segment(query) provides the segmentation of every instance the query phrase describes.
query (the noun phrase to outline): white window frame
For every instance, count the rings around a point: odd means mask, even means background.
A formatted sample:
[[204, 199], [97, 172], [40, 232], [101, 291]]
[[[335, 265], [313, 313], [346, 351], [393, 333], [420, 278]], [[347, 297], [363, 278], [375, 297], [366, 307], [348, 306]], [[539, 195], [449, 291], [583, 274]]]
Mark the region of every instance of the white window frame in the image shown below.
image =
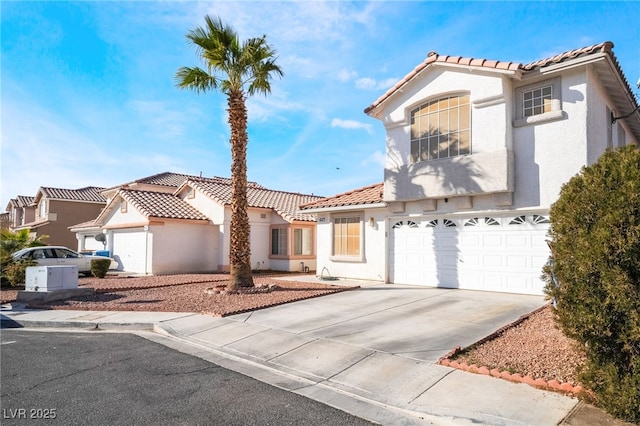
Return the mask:
[[[515, 93], [515, 103], [514, 107], [515, 115], [514, 119], [512, 123], [514, 127], [520, 127], [528, 125], [549, 122], [559, 120], [564, 118], [565, 114], [562, 110], [561, 87], [561, 82], [560, 78], [554, 78], [516, 88]], [[551, 94], [550, 111], [528, 116], [525, 116], [525, 93], [530, 93], [534, 91], [543, 89], [548, 87], [551, 87]]]
[[42, 199], [39, 204], [39, 215], [40, 219], [44, 219], [46, 218], [47, 210], [47, 204], [46, 199]]
[[[364, 247], [364, 237], [365, 233], [364, 218], [364, 212], [354, 212], [352, 213], [336, 214], [331, 217], [331, 253], [330, 260], [344, 262], [364, 262], [365, 258]], [[335, 224], [337, 219], [354, 219], [354, 218], [358, 219], [359, 239], [359, 253], [355, 255], [335, 254]]]

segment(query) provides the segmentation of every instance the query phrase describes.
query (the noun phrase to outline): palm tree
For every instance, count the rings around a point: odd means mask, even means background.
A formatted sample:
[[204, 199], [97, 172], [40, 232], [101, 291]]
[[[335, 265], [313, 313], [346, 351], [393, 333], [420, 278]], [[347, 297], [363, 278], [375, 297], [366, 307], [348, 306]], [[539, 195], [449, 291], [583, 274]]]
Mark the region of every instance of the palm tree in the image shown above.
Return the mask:
[[276, 51], [267, 44], [265, 35], [259, 38], [250, 38], [241, 43], [234, 28], [223, 24], [220, 18], [214, 19], [207, 15], [205, 19], [205, 27], [198, 27], [188, 32], [186, 36], [189, 43], [195, 46], [199, 55], [206, 65], [206, 70], [198, 67], [181, 67], [176, 74], [177, 87], [184, 89], [191, 89], [198, 93], [218, 89], [227, 96], [228, 108], [228, 120], [231, 130], [230, 137], [232, 160], [231, 170], [232, 210], [230, 229], [230, 288], [253, 287], [250, 259], [250, 229], [247, 211], [247, 177], [246, 152], [248, 143], [246, 97], [257, 93], [266, 94], [270, 93], [272, 75], [282, 76], [283, 72], [275, 62]]

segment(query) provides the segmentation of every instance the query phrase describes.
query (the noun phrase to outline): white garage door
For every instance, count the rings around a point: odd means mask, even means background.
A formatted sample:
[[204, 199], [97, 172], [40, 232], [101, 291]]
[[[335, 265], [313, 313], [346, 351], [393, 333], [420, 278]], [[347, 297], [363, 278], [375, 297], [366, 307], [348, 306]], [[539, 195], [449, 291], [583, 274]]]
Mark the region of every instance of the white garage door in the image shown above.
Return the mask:
[[122, 231], [114, 232], [113, 237], [113, 256], [119, 265], [118, 269], [129, 272], [144, 273], [148, 272], [145, 267], [147, 255], [146, 233], [142, 230], [138, 231]]
[[544, 283], [540, 280], [541, 270], [550, 253], [545, 241], [549, 224], [548, 217], [533, 214], [505, 217], [432, 218], [428, 217], [391, 219], [390, 264], [390, 281], [396, 283], [533, 294], [542, 294]]

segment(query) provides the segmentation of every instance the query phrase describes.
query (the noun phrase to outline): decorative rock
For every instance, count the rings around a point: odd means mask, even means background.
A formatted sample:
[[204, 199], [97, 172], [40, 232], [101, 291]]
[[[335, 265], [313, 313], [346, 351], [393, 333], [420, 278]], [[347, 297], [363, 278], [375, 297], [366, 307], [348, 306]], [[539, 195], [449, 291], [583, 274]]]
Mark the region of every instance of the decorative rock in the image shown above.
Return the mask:
[[574, 386], [570, 383], [564, 383], [560, 385], [560, 389], [567, 392], [574, 392]]
[[551, 380], [547, 382], [547, 384], [550, 388], [558, 390], [561, 390], [561, 384], [556, 380]]
[[537, 378], [539, 379], [535, 379], [534, 384], [536, 386], [544, 387], [546, 388], [548, 386], [547, 381], [543, 380], [545, 379]]
[[491, 374], [488, 368], [484, 366], [482, 366], [478, 368], [478, 373], [481, 374], [485, 375], [489, 375]]

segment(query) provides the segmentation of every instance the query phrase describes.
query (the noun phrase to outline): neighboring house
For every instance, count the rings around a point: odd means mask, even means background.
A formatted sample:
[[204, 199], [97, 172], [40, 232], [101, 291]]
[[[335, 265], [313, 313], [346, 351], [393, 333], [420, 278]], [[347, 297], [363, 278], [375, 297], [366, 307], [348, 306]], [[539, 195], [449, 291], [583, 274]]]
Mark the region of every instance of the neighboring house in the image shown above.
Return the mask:
[[35, 211], [36, 207], [34, 203], [34, 197], [28, 196], [18, 196], [15, 198], [10, 200], [6, 208], [9, 216], [8, 220], [9, 222], [9, 229], [13, 230], [27, 223], [35, 221]]
[[3, 212], [5, 213], [0, 213], [0, 230], [9, 230], [10, 228], [10, 216], [9, 212]]
[[[165, 172], [143, 178], [117, 186], [105, 189], [101, 193], [108, 204], [119, 190], [125, 188], [143, 191], [147, 191], [169, 193], [173, 193], [184, 181], [190, 177], [189, 175]], [[70, 226], [69, 230], [76, 234], [78, 251], [83, 252], [90, 252], [100, 250], [106, 250], [106, 240], [101, 227], [95, 224], [96, 214], [91, 220]]]
[[607, 149], [638, 143], [640, 139], [640, 115], [637, 102], [612, 50], [614, 44], [606, 42], [527, 64], [447, 56], [431, 52], [423, 62], [364, 111], [380, 120], [386, 129], [386, 162], [383, 185], [371, 186], [302, 206], [303, 211], [318, 215], [318, 270], [325, 275], [419, 285], [534, 294], [543, 294], [541, 271], [550, 254], [546, 243], [550, 206], [558, 197], [561, 187], [584, 166], [591, 164]]
[[[109, 200], [107, 207], [94, 221], [77, 225], [70, 228], [77, 233], [79, 242], [94, 239], [98, 231], [103, 233], [107, 251], [119, 262], [119, 269], [132, 273], [159, 274], [194, 272], [229, 272], [231, 200], [230, 179], [216, 177], [207, 178], [169, 173], [162, 173], [105, 191]], [[315, 216], [298, 211], [298, 205], [318, 200], [322, 197], [271, 190], [253, 182], [248, 182], [248, 193], [252, 268], [286, 271], [315, 270]]]
[[77, 189], [66, 189], [46, 187], [40, 187], [32, 202], [35, 207], [35, 213], [32, 220], [15, 227], [14, 230], [27, 229], [35, 236], [48, 235], [47, 243], [51, 245], [60, 245], [72, 248], [76, 246], [77, 242], [75, 234], [69, 231], [68, 226], [95, 218], [106, 204], [106, 200], [100, 193], [105, 188], [93, 187], [88, 187]]

